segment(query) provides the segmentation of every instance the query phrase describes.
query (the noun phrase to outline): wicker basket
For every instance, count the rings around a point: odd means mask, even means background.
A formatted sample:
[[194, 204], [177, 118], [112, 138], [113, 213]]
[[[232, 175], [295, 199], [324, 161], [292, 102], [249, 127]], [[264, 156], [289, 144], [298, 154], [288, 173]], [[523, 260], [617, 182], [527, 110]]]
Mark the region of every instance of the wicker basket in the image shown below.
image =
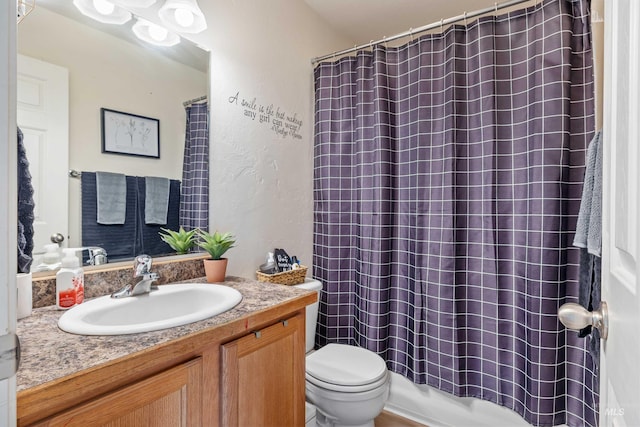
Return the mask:
[[266, 274], [259, 271], [256, 271], [258, 281], [263, 282], [273, 283], [287, 285], [295, 285], [304, 283], [305, 278], [307, 271], [307, 266], [300, 266], [300, 268], [293, 270], [272, 274]]

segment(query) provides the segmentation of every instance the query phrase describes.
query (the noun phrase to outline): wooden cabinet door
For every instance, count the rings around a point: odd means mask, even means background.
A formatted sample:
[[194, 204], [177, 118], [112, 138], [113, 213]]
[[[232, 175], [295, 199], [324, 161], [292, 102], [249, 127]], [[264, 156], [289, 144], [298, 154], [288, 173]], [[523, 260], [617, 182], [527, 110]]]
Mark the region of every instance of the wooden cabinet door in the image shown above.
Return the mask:
[[291, 318], [231, 342], [222, 346], [222, 426], [266, 426], [283, 427], [304, 425], [305, 377], [305, 358], [304, 315], [299, 314]]
[[35, 425], [40, 426], [52, 426], [79, 427], [94, 426], [117, 427], [201, 427], [202, 399], [202, 358], [197, 358], [148, 378], [110, 393], [106, 395], [63, 412]]

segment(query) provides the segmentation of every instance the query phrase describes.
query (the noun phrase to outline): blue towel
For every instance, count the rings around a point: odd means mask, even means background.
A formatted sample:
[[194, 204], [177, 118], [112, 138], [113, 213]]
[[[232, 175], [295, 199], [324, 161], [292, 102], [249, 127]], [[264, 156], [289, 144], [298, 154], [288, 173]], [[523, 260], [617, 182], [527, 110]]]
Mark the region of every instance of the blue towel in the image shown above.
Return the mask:
[[145, 177], [145, 224], [151, 224], [166, 225], [169, 200], [169, 178], [151, 177]]
[[588, 148], [582, 198], [581, 202], [573, 245], [582, 248], [586, 248], [590, 254], [601, 257], [602, 235], [602, 161], [603, 153], [601, 133], [599, 130], [595, 135]]
[[[135, 256], [144, 253], [137, 223], [137, 177], [126, 176], [126, 216], [123, 224], [116, 224], [104, 225], [97, 222], [97, 201], [96, 172], [82, 171], [81, 177], [82, 217], [82, 246], [99, 246], [105, 249], [109, 255], [109, 261], [112, 262], [123, 259], [131, 259]], [[85, 250], [83, 262], [89, 259]]]
[[137, 177], [138, 212], [137, 217], [138, 228], [141, 238], [141, 247], [139, 248], [143, 253], [151, 255], [168, 254], [172, 253], [172, 249], [160, 238], [161, 227], [173, 230], [178, 230], [179, 226], [180, 186], [180, 181], [176, 180], [170, 180], [169, 189], [169, 197], [166, 224], [161, 225], [157, 224], [145, 224], [146, 189], [146, 181], [145, 177]]
[[124, 174], [111, 173], [107, 172], [96, 172], [97, 217], [97, 223], [105, 225], [124, 224], [126, 215], [126, 197], [127, 193], [126, 178]]
[[[601, 299], [601, 266], [602, 226], [602, 160], [603, 152], [601, 130], [595, 135], [588, 148], [582, 197], [573, 245], [580, 248], [580, 257], [578, 303], [591, 312], [600, 307]], [[591, 357], [595, 373], [598, 369], [599, 363], [600, 336], [598, 330], [589, 326], [579, 331], [579, 336], [588, 339], [587, 349]]]

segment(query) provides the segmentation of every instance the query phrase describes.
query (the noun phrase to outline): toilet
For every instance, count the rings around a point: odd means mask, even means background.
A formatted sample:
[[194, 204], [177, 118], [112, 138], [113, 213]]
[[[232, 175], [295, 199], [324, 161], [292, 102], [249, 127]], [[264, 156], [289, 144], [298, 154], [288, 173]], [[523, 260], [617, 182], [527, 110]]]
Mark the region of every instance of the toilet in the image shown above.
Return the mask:
[[[318, 302], [306, 307], [306, 401], [306, 427], [340, 427], [344, 426], [359, 427], [374, 427], [374, 419], [382, 410], [389, 394], [389, 374], [384, 361], [380, 356], [364, 348], [341, 344], [329, 344], [313, 352], [318, 310]], [[304, 283], [296, 286], [308, 290], [314, 290], [319, 293], [322, 287], [321, 281], [306, 279]]]

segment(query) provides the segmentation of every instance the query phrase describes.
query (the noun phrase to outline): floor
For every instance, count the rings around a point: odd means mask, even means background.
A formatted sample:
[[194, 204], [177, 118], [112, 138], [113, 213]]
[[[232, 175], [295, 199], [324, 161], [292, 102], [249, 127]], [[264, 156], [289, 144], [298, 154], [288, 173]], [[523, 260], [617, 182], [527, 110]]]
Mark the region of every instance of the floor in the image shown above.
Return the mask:
[[427, 427], [424, 425], [416, 422], [402, 417], [398, 415], [389, 412], [383, 411], [375, 420], [375, 427]]

